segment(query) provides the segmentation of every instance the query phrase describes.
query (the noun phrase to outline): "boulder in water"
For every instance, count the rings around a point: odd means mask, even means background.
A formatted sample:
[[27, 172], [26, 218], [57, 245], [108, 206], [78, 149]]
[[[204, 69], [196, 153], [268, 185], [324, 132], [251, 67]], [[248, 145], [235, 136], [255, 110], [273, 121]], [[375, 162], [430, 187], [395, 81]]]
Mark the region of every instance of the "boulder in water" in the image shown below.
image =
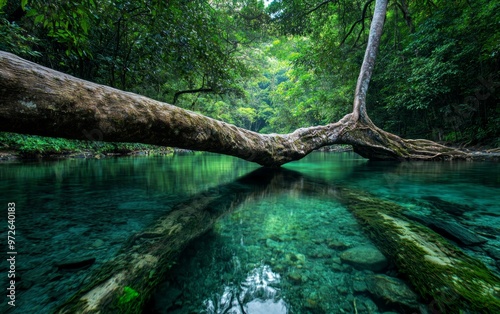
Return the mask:
[[369, 293], [373, 295], [378, 300], [385, 304], [399, 307], [402, 309], [416, 309], [419, 307], [417, 294], [408, 287], [405, 282], [399, 279], [384, 275], [378, 274], [370, 276], [366, 279], [366, 282]]
[[384, 270], [388, 265], [388, 261], [386, 257], [375, 247], [371, 245], [367, 245], [365, 246], [360, 246], [349, 249], [343, 252], [340, 256], [342, 262], [350, 265], [357, 269], [362, 270], [370, 270], [376, 272]]

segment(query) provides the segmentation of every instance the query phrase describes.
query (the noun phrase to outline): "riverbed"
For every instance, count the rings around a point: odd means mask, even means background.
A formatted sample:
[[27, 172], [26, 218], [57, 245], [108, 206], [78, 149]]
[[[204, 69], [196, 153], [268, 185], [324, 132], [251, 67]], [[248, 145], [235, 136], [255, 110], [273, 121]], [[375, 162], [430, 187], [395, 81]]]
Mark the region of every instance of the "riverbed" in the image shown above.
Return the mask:
[[[500, 266], [500, 164], [487, 162], [416, 162], [410, 163], [370, 162], [351, 152], [341, 153], [316, 152], [299, 161], [288, 164], [278, 171], [262, 170], [256, 165], [232, 157], [201, 153], [156, 157], [133, 157], [0, 163], [0, 182], [7, 226], [7, 203], [16, 203], [15, 236], [16, 265], [15, 274], [16, 307], [10, 307], [5, 300], [0, 310], [12, 313], [50, 313], [86, 284], [91, 273], [113, 258], [121, 247], [132, 235], [143, 230], [181, 203], [214, 189], [243, 184], [241, 178], [251, 178], [253, 182], [260, 182], [259, 197], [250, 197], [220, 218], [208, 232], [187, 246], [160, 285], [145, 309], [147, 313], [372, 313], [433, 311], [432, 304], [416, 295], [415, 289], [389, 260], [360, 265], [351, 259], [377, 248], [339, 197], [338, 190], [347, 189], [399, 204], [413, 217], [438, 219], [465, 229], [477, 237], [477, 243], [466, 243], [457, 234], [443, 234], [450, 241], [497, 273]], [[2, 286], [9, 287], [8, 262], [1, 263]], [[395, 295], [388, 303], [393, 285], [406, 293], [406, 299]]]

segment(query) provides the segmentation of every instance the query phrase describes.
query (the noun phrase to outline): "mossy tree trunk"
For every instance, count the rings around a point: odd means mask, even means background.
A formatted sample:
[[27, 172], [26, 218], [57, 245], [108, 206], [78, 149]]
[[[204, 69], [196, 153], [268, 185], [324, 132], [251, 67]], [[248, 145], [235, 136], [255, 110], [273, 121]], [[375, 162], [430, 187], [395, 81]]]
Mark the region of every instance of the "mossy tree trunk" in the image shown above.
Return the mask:
[[194, 239], [209, 230], [219, 218], [245, 202], [256, 201], [274, 192], [278, 189], [283, 190], [290, 188], [297, 183], [297, 177], [294, 173], [279, 169], [271, 172], [264, 168], [260, 168], [233, 182], [210, 189], [194, 196], [188, 201], [177, 205], [170, 211], [145, 230], [134, 235], [124, 244], [117, 255], [93, 274], [84, 287], [54, 312], [59, 313], [141, 313], [142, 308], [159, 282], [165, 278], [165, 274], [175, 262], [181, 250]]
[[307, 177], [297, 172], [286, 169], [270, 170], [261, 168], [235, 181], [210, 189], [193, 197], [189, 202], [181, 203], [147, 229], [132, 236], [122, 248], [115, 258], [104, 265], [89, 279], [88, 284], [58, 309], [56, 313], [139, 313], [155, 287], [163, 278], [177, 258], [177, 254], [192, 240], [210, 229], [217, 220], [243, 203], [258, 201], [271, 195], [293, 191], [294, 196], [298, 194], [337, 200], [353, 213], [369, 237], [396, 266], [399, 273], [404, 275], [420, 295], [429, 302], [431, 309], [447, 313], [456, 313], [466, 310], [476, 313], [498, 313], [500, 309], [500, 279], [479, 261], [469, 256], [438, 234], [403, 215], [405, 209], [399, 205], [356, 190], [332, 187], [329, 183]]
[[430, 229], [403, 216], [404, 208], [395, 203], [379, 199], [367, 194], [357, 191], [343, 189], [337, 192], [338, 198], [355, 216], [371, 239], [395, 264], [399, 272], [405, 276], [420, 295], [429, 302], [431, 310], [441, 313], [500, 313], [500, 279], [481, 262], [469, 256], [441, 236]]
[[353, 111], [337, 122], [322, 126], [315, 126], [299, 129], [289, 134], [260, 134], [183, 109], [138, 95], [82, 80], [33, 63], [6, 52], [0, 52], [0, 130], [28, 134], [113, 142], [136, 142], [220, 153], [235, 156], [270, 167], [276, 167], [288, 162], [302, 158], [315, 149], [332, 144], [351, 144], [356, 152], [366, 158], [379, 160], [412, 160], [483, 159], [484, 155], [470, 154], [425, 140], [406, 140], [377, 128], [370, 119], [366, 111], [366, 96], [375, 61], [386, 13], [387, 0], [377, 0], [366, 52], [356, 88]]

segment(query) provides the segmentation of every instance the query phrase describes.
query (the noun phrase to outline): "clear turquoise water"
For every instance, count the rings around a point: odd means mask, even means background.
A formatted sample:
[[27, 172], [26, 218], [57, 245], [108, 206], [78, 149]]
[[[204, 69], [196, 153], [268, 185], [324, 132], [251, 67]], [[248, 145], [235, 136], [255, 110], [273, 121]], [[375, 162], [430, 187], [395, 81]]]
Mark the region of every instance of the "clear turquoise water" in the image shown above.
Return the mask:
[[[354, 313], [354, 304], [358, 313], [379, 313], [402, 310], [382, 303], [360, 286], [371, 271], [355, 269], [341, 262], [339, 256], [345, 248], [370, 244], [371, 240], [365, 235], [350, 212], [335, 197], [335, 189], [341, 187], [369, 192], [378, 197], [400, 203], [410, 211], [446, 217], [472, 230], [490, 236], [484, 247], [463, 249], [481, 260], [494, 271], [498, 271], [497, 261], [486, 250], [500, 246], [500, 165], [495, 163], [395, 163], [369, 162], [352, 153], [314, 153], [304, 159], [284, 166], [285, 176], [267, 173], [268, 180], [259, 187], [259, 197], [251, 196], [218, 221], [212, 230], [189, 245], [159, 288], [145, 312], [154, 313]], [[16, 202], [16, 239], [18, 284], [16, 309], [0, 308], [15, 313], [48, 313], [81, 287], [89, 273], [111, 258], [129, 236], [145, 228], [177, 204], [210, 189], [242, 183], [234, 181], [257, 169], [255, 165], [231, 157], [208, 154], [168, 157], [151, 157], [0, 164], [1, 203]], [[437, 212], [424, 199], [435, 195], [446, 202], [470, 205], [470, 210], [460, 217]], [[96, 263], [91, 268], [68, 272], [58, 271], [54, 263], [94, 256]], [[398, 271], [390, 268], [386, 274], [396, 276]], [[4, 261], [0, 273], [6, 274], [7, 265]], [[332, 243], [342, 243], [345, 247], [340, 248]], [[6, 276], [2, 276], [2, 285], [6, 285]]]

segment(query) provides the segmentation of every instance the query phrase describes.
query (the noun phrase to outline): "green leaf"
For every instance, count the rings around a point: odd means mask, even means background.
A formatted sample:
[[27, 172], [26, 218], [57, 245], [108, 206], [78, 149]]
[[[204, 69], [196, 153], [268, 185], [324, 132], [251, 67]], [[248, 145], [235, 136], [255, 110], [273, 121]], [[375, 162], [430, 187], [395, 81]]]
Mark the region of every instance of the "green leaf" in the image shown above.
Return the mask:
[[81, 27], [85, 34], [88, 34], [89, 24], [87, 19], [82, 19], [80, 23]]
[[37, 24], [43, 21], [44, 17], [43, 15], [40, 15], [36, 16], [36, 17], [34, 21], [35, 24]]
[[[28, 1], [29, 0], [22, 0], [21, 2], [21, 6], [24, 11], [25, 9], [26, 4], [27, 6]], [[7, 2], [6, 0], [5, 2]], [[0, 6], [1, 8], [1, 4]]]
[[7, 4], [7, 0], [0, 0], [0, 10]]

